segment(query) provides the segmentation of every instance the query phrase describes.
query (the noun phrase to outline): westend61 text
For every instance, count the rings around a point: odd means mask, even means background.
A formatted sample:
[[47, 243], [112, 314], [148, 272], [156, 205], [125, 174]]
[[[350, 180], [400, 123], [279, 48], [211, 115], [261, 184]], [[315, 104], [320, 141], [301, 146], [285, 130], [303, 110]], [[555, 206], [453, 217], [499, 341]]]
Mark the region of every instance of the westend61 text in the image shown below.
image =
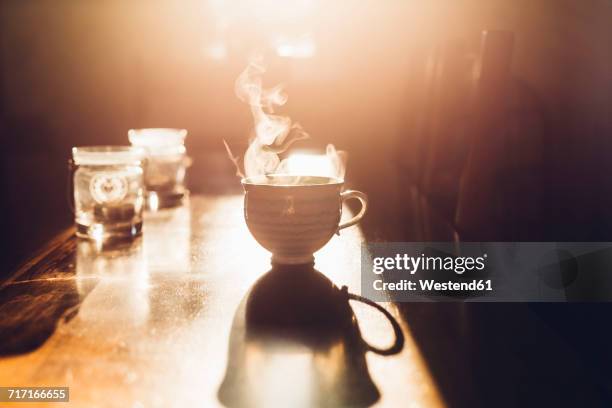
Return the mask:
[[434, 291], [438, 292], [443, 291], [492, 291], [493, 289], [491, 280], [476, 280], [478, 279], [466, 282], [455, 282], [451, 281], [443, 282], [439, 282], [429, 279], [419, 279], [418, 282], [406, 280], [402, 280], [395, 282], [385, 282], [379, 279], [373, 282], [373, 288], [378, 291]]

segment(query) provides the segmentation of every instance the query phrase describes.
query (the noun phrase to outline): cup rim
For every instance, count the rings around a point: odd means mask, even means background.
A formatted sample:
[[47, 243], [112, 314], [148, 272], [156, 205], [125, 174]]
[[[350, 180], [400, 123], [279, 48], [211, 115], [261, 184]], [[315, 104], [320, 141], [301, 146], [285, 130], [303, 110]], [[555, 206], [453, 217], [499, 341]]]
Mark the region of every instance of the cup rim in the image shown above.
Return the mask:
[[[242, 178], [240, 183], [244, 186], [253, 186], [286, 188], [307, 187], [339, 186], [343, 184], [344, 180], [340, 178], [331, 176], [307, 175], [276, 173], [275, 174], [251, 176]], [[285, 183], [281, 184], [270, 184], [265, 182], [266, 178], [272, 178], [275, 177], [308, 177], [312, 179], [321, 179], [321, 182], [318, 182], [306, 184]], [[323, 180], [327, 180], [327, 182], [323, 182]]]
[[145, 151], [141, 147], [114, 145], [96, 145], [92, 146], [76, 146], [72, 148], [72, 157], [75, 165], [109, 165], [132, 164], [140, 164], [145, 156]]

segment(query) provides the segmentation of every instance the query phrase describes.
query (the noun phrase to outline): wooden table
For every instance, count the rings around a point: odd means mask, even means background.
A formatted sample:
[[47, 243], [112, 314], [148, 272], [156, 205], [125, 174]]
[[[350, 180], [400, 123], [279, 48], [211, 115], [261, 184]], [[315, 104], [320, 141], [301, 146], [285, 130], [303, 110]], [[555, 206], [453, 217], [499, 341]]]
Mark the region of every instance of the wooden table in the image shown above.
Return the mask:
[[[146, 215], [143, 239], [124, 248], [100, 249], [90, 242], [77, 241], [70, 231], [64, 232], [0, 288], [0, 327], [1, 333], [0, 386], [70, 386], [70, 404], [57, 402], [58, 406], [113, 407], [209, 407], [221, 405], [218, 395], [220, 385], [229, 370], [239, 374], [241, 381], [227, 384], [223, 392], [231, 398], [248, 390], [254, 399], [267, 406], [310, 406], [337, 401], [337, 392], [320, 384], [341, 384], [349, 395], [360, 392], [341, 380], [346, 374], [355, 374], [348, 361], [363, 361], [380, 395], [375, 406], [434, 407], [445, 405], [407, 326], [392, 304], [382, 305], [399, 320], [406, 338], [402, 352], [389, 357], [367, 352], [360, 356], [345, 356], [351, 351], [333, 346], [322, 351], [304, 344], [291, 346], [271, 338], [267, 344], [247, 342], [240, 306], [255, 282], [270, 269], [269, 255], [250, 235], [243, 220], [241, 196], [194, 196], [185, 207]], [[346, 285], [351, 292], [360, 293], [360, 244], [363, 238], [359, 228], [350, 228], [335, 238], [316, 255], [316, 268], [337, 285]], [[363, 337], [367, 342], [383, 347], [392, 343], [392, 327], [377, 310], [351, 301]]]

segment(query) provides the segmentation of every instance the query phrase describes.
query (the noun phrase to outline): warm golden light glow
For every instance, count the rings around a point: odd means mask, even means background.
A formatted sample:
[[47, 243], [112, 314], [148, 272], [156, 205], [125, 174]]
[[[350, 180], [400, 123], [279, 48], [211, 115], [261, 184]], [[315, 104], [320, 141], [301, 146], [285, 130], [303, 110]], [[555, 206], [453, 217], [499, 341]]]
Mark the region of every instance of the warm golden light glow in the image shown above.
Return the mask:
[[286, 169], [289, 174], [303, 175], [320, 176], [337, 177], [337, 172], [328, 156], [322, 155], [303, 153], [296, 153], [288, 157], [286, 164]]
[[104, 237], [104, 226], [100, 224], [96, 224], [91, 227], [91, 230], [90, 234], [94, 241], [99, 245], [101, 245]]
[[249, 18], [256, 22], [259, 22], [268, 26], [274, 26], [285, 25], [288, 20], [294, 23], [302, 21], [314, 14], [320, 6], [320, 0], [291, 0], [287, 1], [269, 0], [244, 0], [240, 2], [235, 2], [220, 0], [208, 0], [208, 6], [217, 19], [219, 26], [223, 27], [234, 22], [243, 21], [244, 18]]
[[216, 41], [212, 42], [205, 47], [204, 50], [205, 55], [209, 58], [217, 61], [221, 61], [226, 59], [228, 55], [228, 48], [226, 44], [222, 41]]
[[159, 198], [156, 192], [149, 192], [147, 200], [148, 204], [149, 210], [154, 212], [158, 210], [159, 208]]
[[288, 58], [308, 58], [313, 57], [316, 53], [316, 44], [311, 35], [306, 35], [298, 38], [279, 38], [276, 42], [276, 52], [278, 56]]
[[[313, 406], [317, 396], [317, 385], [315, 381], [317, 372], [312, 351], [303, 346], [295, 345], [284, 346], [280, 344], [273, 352], [266, 352], [249, 348], [252, 358], [249, 362], [249, 385], [252, 391], [251, 397], [257, 406], [268, 407], [306, 407]], [[287, 373], [292, 373], [290, 382], [284, 382]]]

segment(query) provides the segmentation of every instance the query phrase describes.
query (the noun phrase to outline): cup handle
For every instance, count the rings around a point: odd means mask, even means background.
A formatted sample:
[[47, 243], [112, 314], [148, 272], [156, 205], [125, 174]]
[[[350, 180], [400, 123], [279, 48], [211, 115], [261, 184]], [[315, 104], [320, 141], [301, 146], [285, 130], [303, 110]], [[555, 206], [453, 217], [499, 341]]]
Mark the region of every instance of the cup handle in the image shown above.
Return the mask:
[[361, 203], [361, 209], [358, 214], [349, 220], [345, 222], [340, 224], [336, 232], [338, 235], [340, 230], [354, 225], [358, 223], [362, 219], [365, 214], [367, 209], [368, 199], [366, 194], [362, 192], [354, 190], [348, 190], [341, 193], [340, 195], [342, 203], [347, 200], [353, 198], [358, 199]]

